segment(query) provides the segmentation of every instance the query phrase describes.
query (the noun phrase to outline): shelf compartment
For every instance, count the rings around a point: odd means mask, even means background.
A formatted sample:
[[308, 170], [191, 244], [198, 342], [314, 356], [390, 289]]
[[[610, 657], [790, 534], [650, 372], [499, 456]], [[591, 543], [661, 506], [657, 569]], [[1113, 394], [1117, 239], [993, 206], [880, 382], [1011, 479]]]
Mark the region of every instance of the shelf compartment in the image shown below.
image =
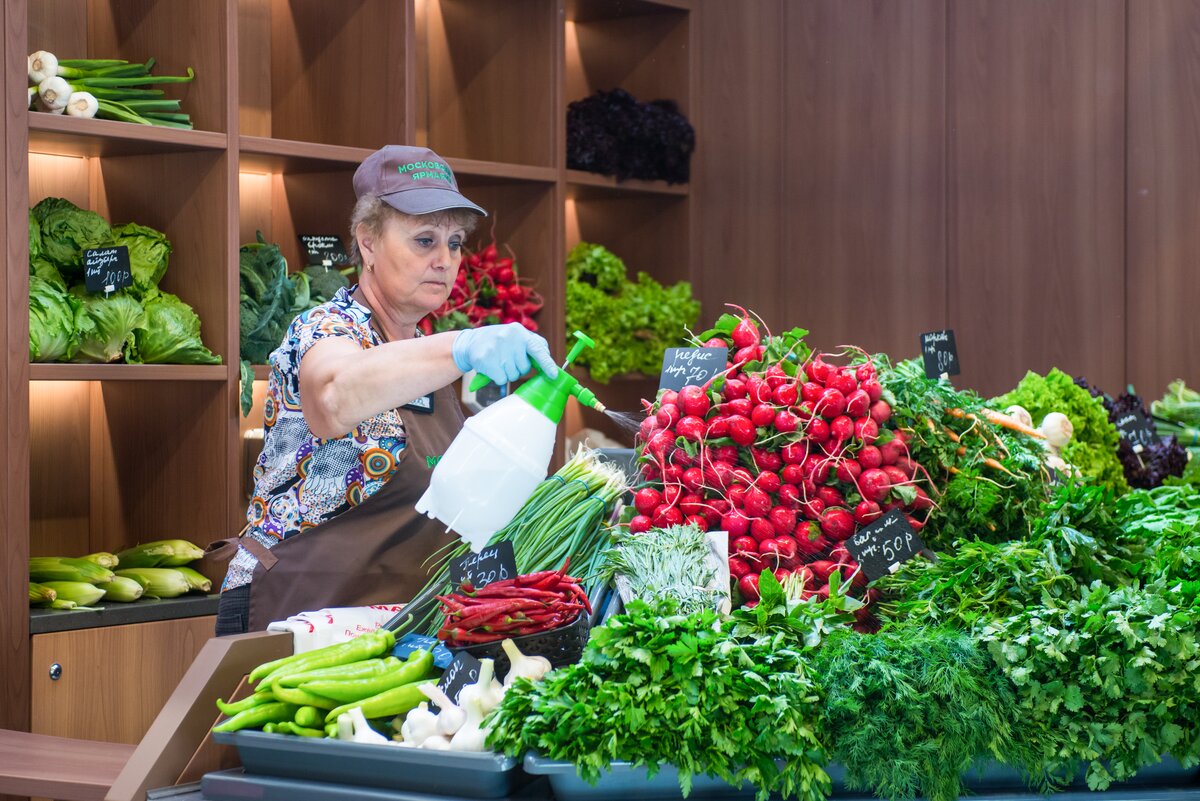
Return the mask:
[[267, 173], [282, 172], [320, 172], [350, 168], [351, 171], [374, 151], [370, 149], [243, 135], [239, 137], [240, 162], [239, 169], [243, 172]]
[[34, 381], [30, 383], [30, 554], [77, 556], [98, 551], [117, 552], [143, 541], [177, 537], [203, 545], [230, 535], [228, 502], [231, 496], [228, 457], [230, 412], [228, 386], [222, 382], [121, 381]]
[[390, 0], [349, 0], [337, 3], [326, 0], [238, 0], [239, 48], [238, 56], [240, 129], [246, 135], [372, 149], [403, 140], [408, 94], [406, 88], [407, 4]]
[[566, 246], [568, 251], [582, 240], [603, 245], [625, 262], [631, 280], [642, 270], [664, 284], [690, 279], [690, 258], [688, 236], [688, 198], [681, 196], [628, 193], [615, 193], [609, 189], [589, 186], [569, 186], [566, 207]]
[[129, 155], [202, 150], [222, 151], [227, 147], [227, 134], [209, 131], [183, 130], [97, 119], [87, 119], [29, 111], [29, 152], [54, 155], [88, 157]]
[[485, 0], [420, 0], [417, 4], [417, 64], [416, 143], [425, 144], [444, 157], [554, 167], [556, 158], [558, 44], [561, 24], [554, 0], [506, 0], [502, 4]]
[[[227, 11], [229, 4], [220, 2], [178, 2], [174, 0], [40, 0], [28, 4], [28, 46], [30, 51], [47, 50], [62, 58], [118, 58], [142, 62], [154, 57], [157, 62], [151, 73], [158, 75], [183, 75], [188, 67], [194, 68], [196, 79], [186, 84], [162, 84], [166, 98], [181, 99], [183, 111], [189, 114], [197, 130], [212, 132], [228, 131], [228, 52], [229, 30]], [[114, 122], [134, 129], [145, 126]]]
[[227, 220], [229, 200], [227, 152], [203, 150], [119, 156], [81, 157], [29, 154], [29, 202], [31, 207], [47, 196], [58, 196], [98, 213], [114, 225], [135, 222], [164, 232], [173, 247], [168, 268], [159, 286], [190, 305], [200, 317], [202, 339], [209, 349], [229, 362], [230, 355], [228, 324], [230, 316], [228, 269], [230, 258]]
[[176, 365], [34, 363], [30, 365], [30, 379], [34, 381], [150, 381], [225, 382], [229, 376], [229, 367], [225, 365]]
[[596, 92], [622, 88], [642, 102], [664, 99], [674, 100], [685, 115], [689, 114], [690, 100], [689, 71], [689, 34], [690, 16], [687, 9], [674, 3], [647, 2], [643, 0], [579, 0], [569, 5], [565, 34], [565, 99], [569, 102], [587, 97]]
[[586, 195], [597, 198], [622, 195], [631, 196], [659, 195], [672, 196], [688, 196], [690, 187], [686, 184], [668, 184], [662, 181], [645, 181], [633, 179], [621, 181], [611, 176], [607, 176], [576, 170], [567, 170], [567, 183], [572, 185], [577, 196]]

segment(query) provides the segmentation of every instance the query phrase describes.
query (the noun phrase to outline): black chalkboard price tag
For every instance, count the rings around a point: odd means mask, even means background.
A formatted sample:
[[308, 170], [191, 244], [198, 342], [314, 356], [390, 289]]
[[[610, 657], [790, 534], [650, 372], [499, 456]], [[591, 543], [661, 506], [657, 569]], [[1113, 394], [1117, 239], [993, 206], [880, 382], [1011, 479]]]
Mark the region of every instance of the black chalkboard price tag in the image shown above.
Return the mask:
[[1156, 434], [1145, 415], [1130, 412], [1118, 418], [1115, 424], [1121, 438], [1127, 440], [1136, 452], [1140, 452], [1156, 442]]
[[845, 541], [846, 548], [858, 563], [870, 582], [898, 569], [901, 564], [925, 549], [925, 545], [900, 511], [894, 509], [862, 529]]
[[515, 578], [517, 573], [513, 548], [511, 541], [503, 540], [496, 544], [484, 547], [479, 553], [469, 553], [451, 562], [449, 568], [450, 581], [456, 587], [465, 581], [470, 581], [477, 589], [494, 582]]
[[298, 235], [301, 245], [305, 252], [306, 261], [307, 265], [323, 265], [327, 267], [341, 266], [349, 263], [349, 257], [339, 235]]
[[953, 330], [948, 329], [921, 334], [921, 351], [924, 365], [925, 373], [928, 378], [935, 379], [945, 375], [951, 376], [960, 374], [960, 368], [955, 339]]
[[409, 633], [399, 639], [393, 648], [392, 656], [405, 661], [416, 650], [431, 650], [434, 660], [434, 666], [444, 670], [453, 662], [453, 656], [449, 649], [438, 639], [430, 636], [413, 633]]
[[85, 286], [88, 292], [108, 294], [132, 285], [133, 281], [128, 248], [123, 245], [103, 248], [85, 249], [83, 255], [85, 274]]
[[686, 386], [703, 386], [714, 377], [725, 370], [728, 354], [727, 348], [669, 348], [665, 350], [662, 371], [659, 384], [660, 389], [677, 391]]
[[[480, 674], [481, 664], [480, 660], [462, 651], [454, 654], [453, 660], [444, 672], [437, 686], [457, 705], [462, 688], [477, 682]], [[437, 704], [431, 704], [431, 709], [435, 708]]]

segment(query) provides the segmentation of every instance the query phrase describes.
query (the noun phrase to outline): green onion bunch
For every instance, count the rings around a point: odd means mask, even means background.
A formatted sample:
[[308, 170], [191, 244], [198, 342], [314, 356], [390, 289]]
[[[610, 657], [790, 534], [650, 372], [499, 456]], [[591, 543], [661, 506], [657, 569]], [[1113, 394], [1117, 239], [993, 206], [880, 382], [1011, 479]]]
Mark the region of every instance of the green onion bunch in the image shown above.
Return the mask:
[[186, 76], [163, 76], [150, 74], [156, 60], [152, 58], [144, 63], [133, 63], [118, 59], [59, 59], [52, 53], [42, 50], [28, 55], [29, 101], [40, 111], [86, 118], [96, 117], [140, 124], [189, 129], [193, 126], [189, 115], [181, 111], [180, 100], [165, 98], [163, 89], [145, 88], [153, 84], [188, 83], [194, 79], [194, 71], [188, 67]]

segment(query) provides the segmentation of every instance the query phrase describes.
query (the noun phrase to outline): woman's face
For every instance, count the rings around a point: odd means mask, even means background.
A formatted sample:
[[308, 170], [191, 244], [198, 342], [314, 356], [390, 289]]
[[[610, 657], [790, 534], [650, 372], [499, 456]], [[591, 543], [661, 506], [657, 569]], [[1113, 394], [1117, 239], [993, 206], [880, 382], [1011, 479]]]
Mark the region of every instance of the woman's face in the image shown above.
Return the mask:
[[388, 214], [379, 237], [360, 236], [360, 244], [366, 263], [373, 264], [373, 269], [362, 273], [362, 282], [370, 285], [372, 289], [388, 307], [414, 323], [446, 303], [461, 264], [465, 230], [448, 221]]

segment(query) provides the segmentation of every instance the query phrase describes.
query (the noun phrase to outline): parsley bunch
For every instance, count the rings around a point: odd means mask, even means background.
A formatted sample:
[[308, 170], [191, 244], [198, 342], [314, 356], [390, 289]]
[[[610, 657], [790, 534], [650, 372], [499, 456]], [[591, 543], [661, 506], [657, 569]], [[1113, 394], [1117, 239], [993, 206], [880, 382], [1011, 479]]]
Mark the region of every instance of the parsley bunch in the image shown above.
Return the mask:
[[1015, 697], [1011, 684], [1001, 676], [987, 654], [970, 636], [953, 631], [916, 627], [899, 632], [864, 635], [849, 631], [835, 633], [815, 656], [813, 668], [824, 686], [826, 736], [833, 759], [845, 766], [847, 786], [853, 790], [868, 790], [879, 797], [896, 801], [922, 796], [933, 801], [954, 801], [962, 792], [961, 777], [977, 758], [990, 756], [1036, 774], [1039, 750], [1029, 741], [1030, 729], [1014, 715]]
[[1189, 765], [1200, 759], [1200, 646], [1197, 642], [1200, 614], [1193, 598], [1186, 602], [1178, 591], [1163, 586], [1109, 588], [1098, 582], [1071, 601], [1052, 599], [986, 625], [980, 637], [1001, 669], [1018, 688], [1017, 711], [1022, 724], [1040, 731], [1057, 729], [1062, 739], [1048, 738], [1041, 742], [1041, 757], [1051, 771], [1066, 771], [1086, 762], [1088, 786], [1095, 790], [1105, 789], [1114, 781], [1132, 777], [1140, 767], [1155, 763], [1167, 752]]
[[627, 612], [594, 629], [581, 662], [549, 673], [537, 683], [517, 680], [489, 721], [493, 727], [487, 745], [514, 757], [532, 749], [550, 758], [574, 763], [583, 779], [595, 783], [612, 762], [624, 760], [648, 767], [652, 776], [664, 762], [678, 767], [682, 792], [689, 794], [693, 775], [715, 775], [734, 785], [749, 782], [757, 788], [759, 801], [775, 792], [809, 801], [822, 801], [832, 786], [823, 766], [826, 761], [818, 730], [819, 700], [815, 683], [807, 674], [799, 653], [786, 647], [769, 647], [740, 641], [719, 628], [716, 613], [707, 610], [688, 616], [675, 615], [668, 605], [662, 617], [641, 600], [632, 601]]

